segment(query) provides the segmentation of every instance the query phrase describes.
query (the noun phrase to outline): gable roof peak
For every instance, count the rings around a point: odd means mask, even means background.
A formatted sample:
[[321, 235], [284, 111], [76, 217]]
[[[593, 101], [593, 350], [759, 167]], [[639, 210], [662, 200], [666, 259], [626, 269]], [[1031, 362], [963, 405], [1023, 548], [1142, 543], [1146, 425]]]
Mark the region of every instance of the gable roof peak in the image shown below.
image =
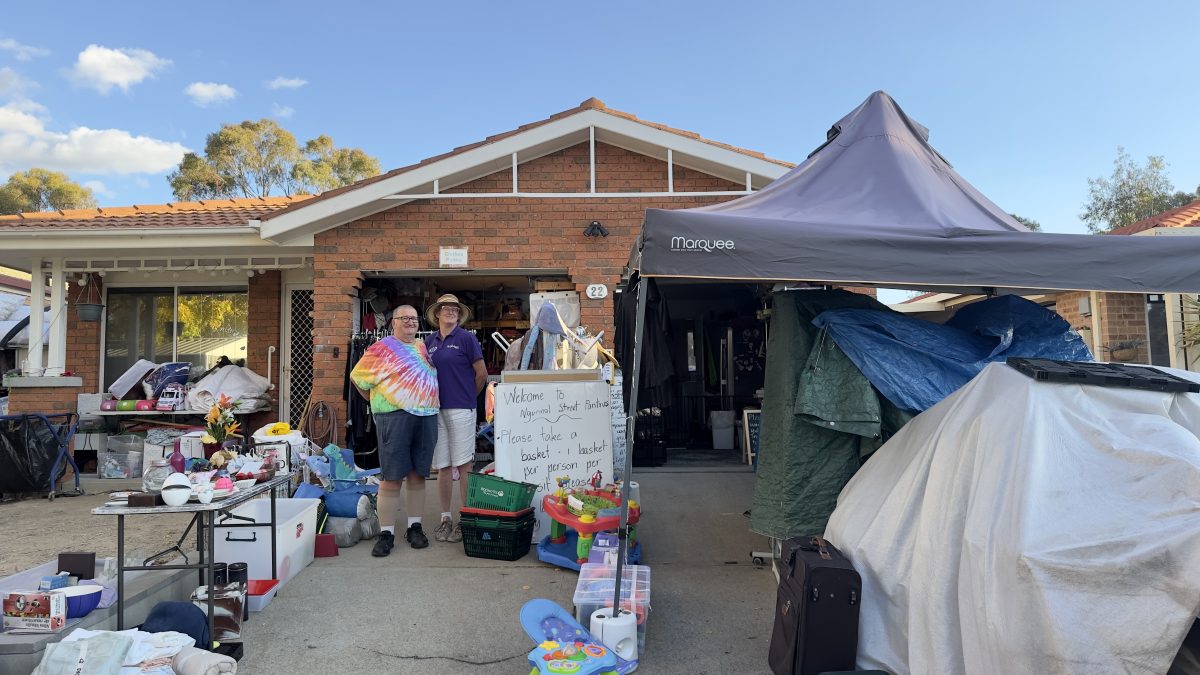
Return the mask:
[[602, 101], [595, 97], [590, 97], [580, 104], [579, 108], [584, 109], [591, 109], [606, 110], [607, 106]]

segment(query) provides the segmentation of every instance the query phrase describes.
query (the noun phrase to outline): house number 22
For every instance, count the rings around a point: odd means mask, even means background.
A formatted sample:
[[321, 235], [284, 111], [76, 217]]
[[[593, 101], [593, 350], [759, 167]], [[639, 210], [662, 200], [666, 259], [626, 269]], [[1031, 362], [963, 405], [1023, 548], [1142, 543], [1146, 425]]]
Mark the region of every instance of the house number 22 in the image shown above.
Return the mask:
[[592, 284], [587, 286], [586, 292], [587, 297], [591, 299], [602, 299], [608, 296], [608, 290], [606, 285], [600, 284]]

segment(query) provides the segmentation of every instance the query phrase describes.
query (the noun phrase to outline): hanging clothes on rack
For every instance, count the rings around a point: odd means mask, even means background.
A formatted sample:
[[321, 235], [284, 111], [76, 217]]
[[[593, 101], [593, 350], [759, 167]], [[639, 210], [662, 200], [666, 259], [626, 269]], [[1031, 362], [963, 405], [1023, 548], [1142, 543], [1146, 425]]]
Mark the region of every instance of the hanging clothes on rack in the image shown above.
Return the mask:
[[360, 331], [351, 335], [346, 353], [347, 358], [345, 367], [343, 397], [347, 405], [347, 425], [346, 432], [347, 444], [354, 452], [358, 466], [364, 469], [378, 468], [377, 440], [369, 403], [356, 392], [349, 378], [350, 372], [370, 346], [390, 333], [385, 329]]

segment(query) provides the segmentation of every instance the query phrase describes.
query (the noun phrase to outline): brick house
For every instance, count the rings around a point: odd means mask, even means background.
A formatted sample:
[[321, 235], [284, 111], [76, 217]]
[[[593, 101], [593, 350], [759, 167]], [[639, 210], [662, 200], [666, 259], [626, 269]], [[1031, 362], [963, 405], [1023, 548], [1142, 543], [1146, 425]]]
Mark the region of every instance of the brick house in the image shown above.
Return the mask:
[[[268, 414], [296, 422], [308, 401], [325, 401], [344, 420], [343, 390], [349, 337], [371, 324], [373, 311], [385, 311], [365, 298], [423, 302], [446, 290], [479, 301], [480, 329], [490, 329], [492, 303], [507, 293], [520, 298], [544, 282], [579, 291], [581, 323], [613, 342], [615, 290], [647, 208], [687, 208], [732, 199], [769, 184], [793, 165], [607, 108], [594, 98], [578, 106], [543, 120], [315, 197], [289, 197], [111, 208], [0, 217], [0, 265], [31, 270], [36, 285], [51, 277], [49, 346], [45, 364], [31, 353], [25, 377], [9, 377], [11, 411], [75, 410], [76, 394], [100, 392], [136, 358], [210, 360], [223, 351], [245, 358], [246, 366], [278, 383], [278, 405]], [[197, 338], [180, 316], [207, 305], [245, 314], [242, 327], [219, 326]], [[100, 322], [80, 321], [73, 306], [85, 301], [107, 305]], [[606, 297], [591, 299], [582, 292], [590, 285], [604, 286]]]

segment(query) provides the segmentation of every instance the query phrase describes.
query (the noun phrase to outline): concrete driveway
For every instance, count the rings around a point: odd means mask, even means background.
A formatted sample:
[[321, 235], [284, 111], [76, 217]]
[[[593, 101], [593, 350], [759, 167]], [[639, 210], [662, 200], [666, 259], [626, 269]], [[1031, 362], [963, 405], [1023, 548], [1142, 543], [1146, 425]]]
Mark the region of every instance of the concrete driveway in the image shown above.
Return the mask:
[[[519, 625], [518, 613], [525, 600], [545, 596], [571, 611], [577, 573], [538, 562], [535, 550], [520, 561], [504, 562], [465, 557], [462, 546], [432, 541], [428, 549], [413, 550], [400, 538], [390, 558], [371, 558], [369, 541], [340, 551], [339, 557], [319, 559], [284, 588], [264, 612], [252, 615], [244, 631], [245, 654], [239, 672], [297, 675], [312, 673], [529, 673], [526, 656], [534, 646]], [[742, 467], [675, 469], [666, 467], [636, 471], [645, 512], [639, 532], [644, 548], [643, 562], [652, 568], [652, 609], [646, 630], [647, 642], [638, 673], [768, 673], [766, 654], [774, 608], [775, 582], [769, 567], [753, 567], [749, 552], [767, 549], [767, 539], [750, 533], [744, 512], [750, 507], [754, 476]], [[426, 523], [436, 523], [436, 485], [427, 487]]]

